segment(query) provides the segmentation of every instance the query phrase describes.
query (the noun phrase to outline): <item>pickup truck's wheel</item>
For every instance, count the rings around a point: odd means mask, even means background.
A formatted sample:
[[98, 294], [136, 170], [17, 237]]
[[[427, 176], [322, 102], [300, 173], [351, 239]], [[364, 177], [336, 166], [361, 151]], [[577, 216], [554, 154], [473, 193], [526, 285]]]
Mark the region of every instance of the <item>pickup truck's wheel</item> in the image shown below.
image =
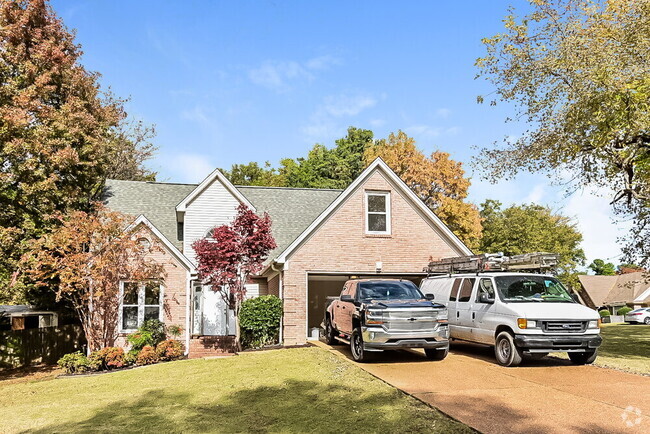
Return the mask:
[[594, 362], [597, 356], [597, 350], [582, 352], [569, 352], [568, 355], [572, 363], [579, 365], [590, 364]]
[[353, 332], [350, 340], [351, 352], [354, 360], [362, 363], [368, 360], [368, 357], [365, 352], [363, 346], [363, 339], [361, 330], [357, 327]]
[[432, 360], [436, 360], [439, 361], [445, 359], [448, 354], [449, 350], [449, 348], [439, 349], [432, 349], [426, 348], [424, 350], [427, 357], [428, 358]]
[[503, 331], [497, 336], [495, 346], [495, 355], [497, 360], [500, 365], [508, 367], [511, 366], [518, 366], [522, 360], [522, 351], [515, 345], [513, 336], [509, 332]]
[[327, 317], [325, 327], [325, 340], [328, 345], [335, 345], [339, 344], [339, 341], [335, 337], [339, 334], [338, 333], [331, 322], [331, 318]]

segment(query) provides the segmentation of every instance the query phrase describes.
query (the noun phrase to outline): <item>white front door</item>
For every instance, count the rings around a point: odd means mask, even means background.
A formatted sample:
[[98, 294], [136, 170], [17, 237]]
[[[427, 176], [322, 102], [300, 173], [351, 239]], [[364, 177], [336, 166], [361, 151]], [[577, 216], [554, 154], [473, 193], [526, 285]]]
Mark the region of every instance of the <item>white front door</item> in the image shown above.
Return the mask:
[[202, 287], [196, 287], [195, 293], [194, 314], [194, 334], [208, 336], [214, 336], [235, 335], [235, 330], [234, 311], [227, 308], [227, 304], [221, 292], [212, 290], [210, 286], [204, 286]]

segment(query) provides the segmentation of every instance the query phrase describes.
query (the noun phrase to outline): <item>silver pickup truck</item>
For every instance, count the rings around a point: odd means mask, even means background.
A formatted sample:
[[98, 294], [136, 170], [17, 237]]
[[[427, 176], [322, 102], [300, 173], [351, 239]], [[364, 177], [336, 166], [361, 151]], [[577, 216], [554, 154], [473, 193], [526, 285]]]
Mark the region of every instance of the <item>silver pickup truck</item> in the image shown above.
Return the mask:
[[368, 360], [367, 352], [409, 348], [423, 348], [430, 359], [441, 360], [447, 356], [449, 348], [449, 332], [447, 310], [445, 306], [434, 302], [431, 296], [425, 297], [411, 281], [395, 279], [364, 279], [347, 281], [339, 297], [329, 297], [323, 324], [326, 342], [331, 345], [345, 343], [350, 345], [352, 355], [355, 361], [362, 362]]

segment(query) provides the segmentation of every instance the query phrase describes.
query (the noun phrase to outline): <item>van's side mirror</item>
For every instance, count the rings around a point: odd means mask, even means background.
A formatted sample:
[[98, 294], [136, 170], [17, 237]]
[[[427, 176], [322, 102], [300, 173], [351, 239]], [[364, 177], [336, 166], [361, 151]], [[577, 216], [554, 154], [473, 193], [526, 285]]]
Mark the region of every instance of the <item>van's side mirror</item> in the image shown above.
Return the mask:
[[479, 294], [479, 300], [477, 300], [481, 303], [492, 304], [495, 302], [494, 298], [490, 297], [489, 294], [483, 292]]
[[341, 295], [340, 300], [340, 301], [345, 302], [354, 302], [354, 300], [352, 296], [348, 294], [344, 294], [346, 295]]
[[425, 294], [425, 299], [429, 301], [435, 300], [434, 299], [434, 294]]

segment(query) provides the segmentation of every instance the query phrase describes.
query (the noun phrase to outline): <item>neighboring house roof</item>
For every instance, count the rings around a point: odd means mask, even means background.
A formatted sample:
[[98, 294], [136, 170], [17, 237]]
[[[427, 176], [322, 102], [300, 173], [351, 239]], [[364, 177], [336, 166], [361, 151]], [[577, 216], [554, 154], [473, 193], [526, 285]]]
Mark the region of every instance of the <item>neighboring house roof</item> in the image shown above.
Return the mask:
[[134, 216], [145, 215], [150, 222], [178, 249], [182, 249], [182, 241], [178, 238], [176, 212], [175, 207], [196, 188], [197, 184], [181, 184], [171, 183], [115, 180], [109, 179], [106, 183], [104, 194], [104, 203], [110, 209]]
[[278, 256], [277, 261], [284, 264], [290, 254], [309, 238], [314, 231], [334, 213], [349, 196], [353, 193], [376, 171], [380, 171], [387, 177], [388, 181], [395, 185], [407, 199], [427, 217], [434, 228], [442, 237], [447, 239], [460, 255], [472, 255], [471, 251], [417, 196], [404, 182], [381, 158], [376, 158], [316, 219]]
[[650, 303], [650, 277], [645, 272], [637, 272], [613, 276], [591, 275], [580, 275], [579, 279], [585, 291], [593, 303], [595, 307], [633, 303]]
[[587, 295], [591, 300], [594, 307], [604, 306], [604, 301], [607, 296], [617, 281], [617, 276], [586, 275], [579, 275], [578, 278]]
[[29, 305], [0, 305], [0, 316], [4, 315], [11, 316], [18, 316], [30, 314], [34, 315], [37, 314], [50, 314], [55, 312], [50, 311], [46, 311], [33, 307]]

